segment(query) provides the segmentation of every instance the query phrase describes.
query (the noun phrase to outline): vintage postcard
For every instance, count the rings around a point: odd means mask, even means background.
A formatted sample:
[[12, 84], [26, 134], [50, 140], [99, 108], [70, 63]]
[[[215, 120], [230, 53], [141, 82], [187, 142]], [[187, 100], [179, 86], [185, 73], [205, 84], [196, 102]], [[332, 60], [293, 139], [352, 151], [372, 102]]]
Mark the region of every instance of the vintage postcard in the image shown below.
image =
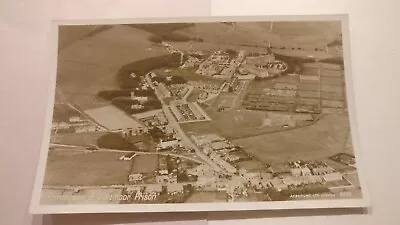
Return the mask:
[[338, 15], [324, 16], [225, 17], [107, 21], [71, 21], [55, 22], [51, 85], [49, 93], [48, 123], [44, 132], [43, 144], [31, 206], [32, 213], [203, 211], [312, 208], [365, 207], [368, 203], [360, 174], [361, 168], [352, 89], [347, 16]]

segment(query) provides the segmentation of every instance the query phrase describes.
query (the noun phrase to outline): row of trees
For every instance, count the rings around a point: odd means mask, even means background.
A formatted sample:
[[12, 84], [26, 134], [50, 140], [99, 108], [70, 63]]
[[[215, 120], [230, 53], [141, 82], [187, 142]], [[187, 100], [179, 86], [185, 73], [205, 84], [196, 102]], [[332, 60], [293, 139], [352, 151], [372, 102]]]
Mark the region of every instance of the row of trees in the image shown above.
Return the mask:
[[138, 149], [131, 143], [127, 140], [123, 138], [121, 134], [117, 133], [107, 133], [99, 138], [97, 141], [97, 143], [98, 147], [102, 148], [117, 149], [126, 150], [137, 151]]
[[165, 34], [160, 34], [156, 35], [154, 34], [149, 37], [149, 40], [154, 43], [160, 43], [163, 41], [167, 41], [184, 42], [190, 41], [192, 40], [198, 42], [202, 42], [205, 40], [202, 38], [192, 38], [182, 34], [176, 33], [163, 33]]
[[129, 24], [128, 26], [141, 29], [154, 34], [167, 33], [168, 33], [182, 29], [191, 27], [195, 25], [194, 23], [150, 23], [148, 24]]
[[[141, 103], [137, 100], [128, 98], [118, 97], [119, 98], [115, 98], [111, 101], [113, 105], [129, 114], [132, 114], [139, 113], [151, 110], [159, 109], [163, 108], [161, 102], [157, 99], [153, 98], [149, 98], [147, 102]], [[142, 108], [132, 108], [133, 105], [142, 105]]]
[[[133, 62], [122, 67], [119, 71], [117, 76], [120, 84], [121, 88], [125, 89], [131, 88], [135, 88], [140, 86], [140, 77], [155, 69], [166, 67], [172, 67], [177, 68], [180, 64], [180, 57], [181, 57], [179, 53], [173, 53], [173, 54], [154, 57]], [[134, 78], [130, 75], [133, 73], [138, 75]]]
[[162, 76], [157, 76], [151, 79], [154, 81], [161, 82], [162, 82], [166, 84], [166, 85], [177, 84], [183, 84], [187, 83], [187, 80], [181, 76], [172, 76], [171, 79], [167, 79], [166, 77]]
[[123, 89], [119, 90], [104, 90], [99, 92], [98, 95], [100, 97], [106, 100], [111, 101], [116, 98], [121, 97], [129, 97], [131, 96], [131, 92], [135, 92], [135, 96], [143, 96], [154, 98], [156, 98], [156, 94], [155, 94], [154, 90], [150, 89], [146, 90], [141, 89], [135, 90], [137, 89]]
[[129, 25], [129, 26], [141, 29], [153, 34], [149, 38], [149, 40], [155, 43], [160, 43], [163, 41], [172, 41], [183, 42], [192, 40], [201, 42], [204, 40], [201, 38], [192, 38], [183, 34], [177, 33], [175, 31], [193, 26], [194, 26], [194, 23], [174, 23], [170, 24], [160, 23], [157, 23], [153, 24], [137, 24]]

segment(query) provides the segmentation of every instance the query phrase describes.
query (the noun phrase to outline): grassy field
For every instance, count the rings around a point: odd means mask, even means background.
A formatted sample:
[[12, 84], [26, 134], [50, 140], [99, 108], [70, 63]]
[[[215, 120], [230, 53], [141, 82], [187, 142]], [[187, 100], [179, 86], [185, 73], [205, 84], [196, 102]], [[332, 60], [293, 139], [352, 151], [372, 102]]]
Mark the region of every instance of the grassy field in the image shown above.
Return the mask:
[[123, 154], [119, 153], [103, 152], [88, 153], [73, 151], [75, 152], [63, 151], [50, 151], [48, 157], [44, 181], [44, 185], [102, 185], [123, 184], [127, 184], [127, 178], [131, 168], [131, 163], [128, 161], [121, 161], [117, 159]]
[[187, 100], [189, 102], [196, 102], [200, 94], [203, 93], [203, 90], [196, 88], [188, 95]]
[[189, 123], [185, 124], [181, 124], [181, 126], [186, 132], [196, 134], [218, 133], [228, 139], [232, 138], [236, 138], [240, 137], [244, 135], [254, 134], [258, 134], [260, 130], [256, 128], [261, 126], [267, 112], [244, 110], [230, 110], [218, 112], [216, 107], [210, 107], [205, 109], [207, 113], [212, 119], [211, 121], [205, 122]]
[[86, 132], [84, 133], [74, 133], [58, 134], [54, 136], [52, 143], [82, 146], [97, 145], [97, 140], [107, 132]]
[[153, 173], [158, 167], [158, 155], [140, 155], [135, 157], [134, 156], [131, 173], [133, 174], [140, 173]]
[[[238, 110], [234, 109], [220, 112], [217, 111], [217, 107], [209, 107], [205, 109], [205, 110], [212, 120], [211, 121], [203, 122], [181, 124], [182, 129], [189, 134], [202, 135], [202, 134], [217, 133], [222, 136], [228, 139], [227, 140], [244, 138], [269, 133], [281, 131], [291, 129], [289, 128], [284, 128], [280, 126], [264, 126], [266, 117], [268, 112], [264, 111], [249, 110], [243, 109]], [[298, 126], [305, 126], [311, 123], [309, 122], [301, 122]]]
[[58, 45], [60, 49], [62, 49], [66, 47], [72, 43], [79, 40], [82, 40], [100, 32], [107, 30], [111, 26], [103, 25], [94, 25], [88, 26], [84, 25], [82, 26], [60, 26], [59, 29], [59, 41]]
[[[79, 39], [65, 46], [59, 53], [58, 61], [57, 82], [58, 85], [68, 98], [71, 101], [84, 109], [97, 107], [106, 103], [95, 96], [98, 91], [106, 89], [116, 89], [118, 86], [116, 78], [117, 71], [124, 65], [130, 62], [142, 59], [167, 54], [165, 48], [160, 46], [155, 46], [147, 39], [150, 34], [144, 31], [126, 26], [116, 25], [108, 29], [83, 39]], [[77, 31], [64, 31], [62, 35], [66, 36], [71, 32], [78, 32]]]
[[[324, 48], [327, 44], [336, 39], [341, 32], [340, 22], [326, 22], [323, 21], [319, 22], [274, 22], [273, 24], [271, 42], [273, 46], [280, 47], [284, 46], [288, 48], [295, 47], [299, 47], [313, 49], [317, 47]], [[203, 38], [205, 42], [220, 44], [245, 45], [257, 45], [261, 46], [266, 44], [269, 41], [271, 22], [239, 22], [235, 26], [218, 23], [208, 24], [210, 23], [199, 23], [192, 27], [182, 29], [178, 32], [190, 36], [195, 36]]]
[[94, 120], [108, 129], [113, 130], [124, 129], [128, 128], [135, 129], [143, 126], [141, 123], [125, 113], [125, 112], [116, 107], [112, 105], [107, 106], [94, 109], [86, 110], [85, 113], [90, 116]]
[[213, 103], [212, 107], [231, 107], [233, 106], [236, 95], [237, 94], [229, 93], [221, 93], [216, 99]]
[[247, 161], [243, 161], [238, 163], [239, 170], [240, 169], [245, 169], [249, 172], [258, 172], [267, 171], [264, 164], [256, 160], [249, 160]]
[[346, 141], [349, 134], [349, 127], [348, 116], [342, 115], [326, 115], [326, 116], [313, 125], [287, 131], [234, 140], [233, 143], [242, 146], [247, 152], [263, 162], [269, 164], [285, 162], [289, 160], [317, 160], [325, 158], [344, 151]]
[[223, 82], [222, 80], [215, 79], [208, 76], [204, 76], [202, 75], [196, 74], [194, 69], [182, 69], [179, 68], [175, 69], [171, 69], [171, 71], [167, 73], [166, 71], [165, 73], [165, 69], [158, 69], [153, 71], [158, 75], [163, 76], [180, 76], [184, 78], [185, 80], [190, 81], [198, 81], [210, 83], [215, 84], [219, 84]]

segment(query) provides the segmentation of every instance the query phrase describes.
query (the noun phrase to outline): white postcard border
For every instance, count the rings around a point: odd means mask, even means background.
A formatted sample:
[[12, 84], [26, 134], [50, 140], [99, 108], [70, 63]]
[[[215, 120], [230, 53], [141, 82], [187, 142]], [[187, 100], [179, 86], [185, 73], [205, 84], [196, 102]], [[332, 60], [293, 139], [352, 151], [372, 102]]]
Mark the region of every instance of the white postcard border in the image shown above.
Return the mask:
[[[210, 211], [266, 210], [295, 209], [340, 208], [366, 208], [371, 206], [367, 181], [364, 172], [365, 166], [363, 162], [360, 146], [359, 133], [357, 129], [355, 104], [350, 56], [350, 43], [348, 15], [342, 14], [334, 15], [303, 15], [261, 16], [204, 17], [182, 18], [147, 18], [127, 19], [105, 20], [58, 20], [52, 22], [52, 28], [49, 40], [50, 44], [49, 55], [50, 80], [48, 102], [46, 114], [46, 124], [44, 128], [41, 148], [29, 211], [33, 214], [52, 214], [75, 213], [101, 213], [134, 212], [177, 212]], [[266, 21], [330, 21], [335, 20], [341, 21], [342, 26], [343, 46], [343, 54], [345, 66], [346, 93], [354, 154], [356, 158], [357, 167], [357, 171], [362, 189], [362, 199], [303, 200], [276, 201], [256, 202], [226, 203], [189, 203], [167, 204], [98, 204], [94, 205], [84, 204], [56, 205], [40, 205], [40, 199], [44, 178], [51, 132], [51, 126], [55, 96], [57, 65], [58, 26], [63, 25], [85, 25], [108, 24], [151, 23], [196, 22], [214, 22], [233, 21], [237, 22]]]

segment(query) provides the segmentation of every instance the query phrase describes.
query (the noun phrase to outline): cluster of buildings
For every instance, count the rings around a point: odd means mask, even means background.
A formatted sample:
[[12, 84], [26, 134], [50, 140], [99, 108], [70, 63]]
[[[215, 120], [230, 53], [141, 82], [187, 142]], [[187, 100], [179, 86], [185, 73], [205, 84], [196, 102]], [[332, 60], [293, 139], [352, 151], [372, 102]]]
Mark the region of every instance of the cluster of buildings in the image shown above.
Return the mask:
[[255, 56], [249, 56], [245, 58], [244, 59], [242, 65], [238, 70], [241, 75], [247, 75], [251, 73], [251, 74], [255, 76], [264, 77], [275, 76], [284, 72], [288, 69], [288, 67], [285, 62], [276, 59], [274, 54], [268, 49], [268, 50], [269, 51], [260, 53]]
[[212, 76], [216, 78], [225, 79], [232, 79], [234, 76], [237, 70], [245, 58], [245, 52], [242, 50], [238, 52], [236, 58], [231, 58], [228, 53], [219, 50], [215, 52], [206, 60], [200, 65], [196, 72], [197, 73], [203, 75]]
[[226, 67], [230, 65], [229, 62], [230, 58], [228, 54], [225, 52], [219, 50], [210, 55], [208, 59], [201, 63], [196, 71], [197, 74], [209, 76], [213, 76], [213, 75], [221, 73], [222, 70]]
[[195, 88], [203, 90], [209, 93], [210, 94], [218, 94], [222, 86], [225, 85], [225, 82], [215, 83], [217, 82], [213, 82], [195, 81], [189, 81], [188, 84]]
[[182, 101], [176, 100], [178, 101], [171, 101], [170, 104], [170, 109], [173, 114], [174, 115], [178, 122], [192, 122], [209, 120], [208, 116], [200, 106], [195, 102], [190, 102]]
[[130, 137], [139, 135], [143, 134], [148, 133], [148, 128], [143, 126], [141, 126], [134, 128], [130, 128], [122, 129], [116, 132], [121, 132], [124, 138], [125, 137]]
[[248, 160], [250, 157], [239, 149], [237, 146], [235, 146], [225, 139], [221, 137], [216, 134], [207, 134], [209, 135], [196, 136], [192, 135], [191, 137], [197, 146], [201, 147], [202, 151], [213, 161], [217, 163], [220, 167], [232, 174], [237, 172], [237, 168], [233, 165], [241, 161]]
[[352, 155], [344, 153], [340, 153], [336, 155], [335, 155], [329, 158], [332, 160], [345, 165], [349, 166], [353, 168], [356, 168], [356, 161], [354, 155]]
[[[153, 89], [160, 100], [171, 97], [171, 92], [165, 84], [161, 82], [153, 81], [151, 79], [157, 76], [155, 73], [151, 72], [147, 74], [146, 74], [144, 79], [147, 84], [148, 85]], [[171, 79], [171, 78], [172, 77], [168, 78]]]
[[171, 96], [171, 92], [168, 88], [164, 83], [160, 82], [161, 83], [157, 83], [157, 85], [155, 87], [155, 92], [156, 92], [158, 96], [162, 96], [164, 98], [170, 98]]
[[136, 114], [132, 115], [136, 118], [143, 124], [147, 127], [158, 126], [163, 126], [168, 124], [168, 120], [161, 108], [158, 110], [154, 110], [146, 112]]
[[51, 129], [53, 132], [62, 133], [77, 133], [92, 132], [105, 130], [103, 128], [92, 122], [79, 116], [72, 116], [67, 120], [63, 121], [59, 121], [53, 120], [52, 122]]
[[[290, 170], [292, 177], [301, 177], [300, 181], [302, 180], [310, 182], [310, 183], [323, 182], [339, 181], [343, 179], [342, 174], [338, 172], [334, 169], [323, 162], [317, 161], [312, 161], [308, 162], [302, 161], [298, 161], [289, 163], [291, 170]], [[299, 179], [293, 179], [298, 182], [299, 182]]]
[[179, 67], [182, 69], [193, 68], [199, 65], [201, 62], [198, 58], [191, 56], [189, 56], [187, 60], [183, 63], [184, 64]]
[[190, 89], [191, 88], [187, 85], [181, 84], [171, 84], [169, 88], [173, 96], [177, 99], [182, 99], [189, 93]]

